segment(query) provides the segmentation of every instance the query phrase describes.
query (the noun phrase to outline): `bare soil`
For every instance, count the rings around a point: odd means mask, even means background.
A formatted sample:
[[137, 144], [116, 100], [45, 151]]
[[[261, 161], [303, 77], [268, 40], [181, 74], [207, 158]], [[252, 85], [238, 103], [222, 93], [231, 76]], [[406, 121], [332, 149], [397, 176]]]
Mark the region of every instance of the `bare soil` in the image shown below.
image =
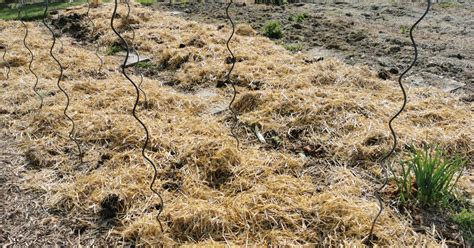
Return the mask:
[[[253, 5], [237, 4], [232, 6], [229, 11], [236, 24], [247, 23], [262, 35], [264, 25], [271, 20], [277, 20], [282, 24], [284, 35], [281, 39], [275, 39], [275, 42], [285, 46], [293, 46], [318, 60], [328, 57], [336, 57], [351, 65], [359, 64], [366, 65], [378, 72], [380, 79], [396, 79], [413, 59], [413, 48], [409, 36], [409, 28], [421, 16], [425, 9], [424, 5], [410, 5], [380, 3], [372, 4], [338, 2], [319, 4], [293, 4], [281, 6]], [[434, 5], [426, 17], [415, 30], [414, 34], [419, 50], [419, 58], [415, 68], [407, 76], [406, 82], [412, 85], [431, 85], [460, 96], [463, 101], [472, 102], [474, 95], [473, 59], [474, 43], [474, 22], [472, 15], [474, 8], [472, 3], [449, 5]], [[198, 4], [191, 3], [186, 5], [180, 4], [171, 5], [163, 4], [154, 6], [159, 9], [168, 10], [189, 20], [225, 25], [229, 24], [225, 14], [225, 4], [216, 3]], [[296, 22], [294, 16], [306, 14], [307, 18], [301, 22]]]
[[110, 239], [105, 234], [110, 228], [107, 222], [96, 225], [97, 220], [93, 219], [86, 220], [83, 216], [75, 216], [64, 211], [47, 207], [46, 190], [32, 190], [21, 187], [26, 179], [25, 176], [28, 171], [42, 174], [41, 168], [35, 168], [35, 155], [24, 155], [19, 151], [17, 142], [0, 131], [0, 213], [0, 244], [4, 247], [23, 247], [36, 246], [40, 247], [57, 246], [71, 247], [80, 244], [88, 246], [96, 245], [101, 246], [112, 245], [119, 241]]

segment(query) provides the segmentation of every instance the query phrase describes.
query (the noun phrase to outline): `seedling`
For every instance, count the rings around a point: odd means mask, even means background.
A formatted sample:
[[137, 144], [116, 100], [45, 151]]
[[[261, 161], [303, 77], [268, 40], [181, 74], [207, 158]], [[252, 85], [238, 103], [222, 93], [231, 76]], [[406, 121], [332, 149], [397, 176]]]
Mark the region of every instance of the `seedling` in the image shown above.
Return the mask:
[[403, 34], [408, 34], [410, 29], [411, 28], [405, 25], [401, 25], [400, 28], [400, 33]]
[[273, 38], [278, 39], [283, 37], [283, 33], [282, 26], [280, 22], [276, 20], [272, 20], [272, 21], [267, 22], [264, 27], [264, 35], [270, 38]]
[[293, 43], [289, 44], [285, 44], [284, 46], [288, 51], [292, 52], [296, 52], [301, 51], [303, 47], [302, 44], [298, 43]]
[[295, 22], [301, 23], [305, 21], [309, 16], [307, 13], [301, 13], [299, 14], [291, 17], [292, 21], [297, 21]]
[[463, 235], [470, 244], [474, 243], [474, 212], [471, 210], [464, 208], [463, 208], [461, 212], [457, 214], [452, 217], [453, 221], [459, 226], [463, 233]]
[[119, 52], [124, 50], [122, 46], [121, 45], [117, 43], [113, 43], [109, 48], [107, 52], [107, 55], [113, 55]]
[[302, 22], [309, 18], [309, 15], [306, 13], [301, 13], [303, 14], [299, 14], [296, 18], [297, 23], [298, 22]]

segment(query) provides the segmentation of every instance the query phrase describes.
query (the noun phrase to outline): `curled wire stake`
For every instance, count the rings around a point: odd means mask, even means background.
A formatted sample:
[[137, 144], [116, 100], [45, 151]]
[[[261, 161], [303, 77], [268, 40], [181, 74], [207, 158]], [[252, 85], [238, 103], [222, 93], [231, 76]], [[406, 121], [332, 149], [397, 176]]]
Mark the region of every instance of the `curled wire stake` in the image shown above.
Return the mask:
[[239, 125], [238, 124], [239, 121], [237, 112], [235, 110], [232, 105], [236, 99], [237, 93], [235, 84], [231, 81], [231, 74], [235, 66], [236, 60], [236, 59], [232, 51], [229, 46], [231, 40], [235, 32], [235, 26], [233, 21], [229, 14], [228, 10], [233, 2], [233, 0], [230, 0], [230, 1], [226, 8], [226, 15], [232, 26], [232, 32], [228, 39], [226, 43], [227, 50], [228, 50], [231, 56], [231, 59], [232, 65], [226, 76], [227, 77], [226, 81], [232, 85], [233, 91], [233, 96], [230, 102], [228, 107], [230, 111], [231, 111], [233, 115], [234, 121], [235, 122], [231, 129], [231, 133], [234, 138], [236, 142], [237, 149], [240, 149], [240, 142], [238, 137], [235, 132], [235, 128]]
[[[135, 31], [132, 27], [131, 29], [130, 23], [126, 23], [128, 24], [128, 28], [132, 31], [132, 38], [130, 42], [131, 42], [133, 51], [137, 56], [137, 62], [141, 61], [140, 60], [140, 55], [138, 51], [134, 45], [133, 45], [136, 35]], [[140, 70], [139, 74], [140, 76], [140, 82], [138, 85], [139, 90], [140, 90], [144, 97], [144, 101], [145, 107], [147, 104], [147, 97], [146, 93], [142, 88], [143, 81], [144, 79], [143, 74]], [[126, 18], [127, 22], [128, 22], [131, 10], [129, 0], [126, 1], [127, 7], [127, 13]]]
[[[90, 12], [91, 7], [90, 0], [87, 0], [87, 2], [88, 8], [86, 13], [86, 17], [90, 23], [92, 27], [91, 35], [93, 39], [96, 31], [96, 27], [89, 14]], [[96, 41], [95, 44], [96, 48], [95, 52], [95, 56], [99, 59], [100, 64], [97, 73], [100, 73], [102, 69], [104, 61], [103, 60], [99, 54], [99, 50], [100, 46], [98, 41]]]
[[139, 102], [140, 96], [140, 91], [138, 87], [134, 81], [130, 78], [126, 72], [126, 66], [130, 53], [130, 49], [128, 44], [122, 35], [116, 30], [114, 26], [114, 22], [117, 11], [118, 4], [117, 0], [115, 0], [114, 8], [110, 24], [113, 31], [119, 38], [126, 48], [126, 54], [125, 58], [121, 67], [121, 72], [133, 86], [136, 92], [136, 97], [132, 111], [133, 116], [141, 125], [145, 132], [145, 141], [143, 145], [141, 153], [143, 158], [148, 161], [153, 168], [154, 172], [153, 178], [149, 186], [150, 190], [158, 196], [160, 203], [158, 210], [157, 220], [160, 226], [162, 233], [163, 231], [163, 227], [160, 218], [161, 213], [163, 212], [164, 206], [163, 198], [161, 196], [153, 187], [155, 182], [157, 178], [158, 171], [156, 166], [150, 158], [146, 156], [145, 152], [149, 141], [149, 133], [147, 128], [143, 121], [140, 120], [136, 114], [136, 110]]
[[9, 63], [6, 59], [5, 57], [7, 53], [7, 47], [5, 44], [4, 48], [4, 52], [2, 58], [7, 68], [6, 80], [9, 80], [9, 76], [11, 69], [11, 67]]
[[[144, 103], [146, 107], [148, 101], [147, 100], [147, 96], [145, 91], [143, 90], [142, 86], [144, 79], [143, 74], [140, 70], [139, 74], [140, 76], [140, 84], [139, 82], [138, 86], [140, 90], [143, 94], [144, 98]], [[141, 60], [140, 59], [140, 55], [137, 49], [135, 47], [133, 48], [137, 56], [137, 61]]]
[[[58, 65], [60, 69], [60, 74], [57, 81], [57, 86], [64, 95], [65, 95], [66, 99], [66, 103], [65, 107], [63, 111], [64, 116], [70, 121], [72, 126], [70, 131], [68, 135], [71, 140], [76, 144], [78, 151], [78, 155], [80, 159], [80, 162], [82, 165], [83, 161], [83, 153], [80, 145], [78, 141], [74, 136], [75, 127], [75, 123], [74, 121], [67, 113], [70, 103], [70, 98], [65, 89], [61, 87], [60, 83], [63, 76], [63, 73], [64, 69], [62, 65], [58, 59], [54, 55], [53, 50], [55, 46], [56, 42], [56, 37], [54, 32], [52, 28], [45, 22], [44, 23], [44, 24], [51, 33], [53, 37], [53, 42], [50, 49], [50, 55], [55, 61]], [[46, 4], [45, 15], [47, 14], [48, 2], [50, 0], [46, 0]]]
[[412, 62], [408, 68], [400, 75], [398, 79], [398, 83], [400, 87], [403, 94], [403, 103], [401, 107], [397, 113], [390, 119], [388, 125], [392, 136], [394, 141], [391, 149], [380, 161], [382, 169], [384, 172], [385, 176], [383, 185], [376, 190], [375, 194], [374, 194], [378, 201], [380, 210], [375, 217], [372, 223], [371, 228], [367, 237], [366, 244], [371, 246], [373, 237], [373, 233], [377, 220], [381, 214], [383, 210], [383, 201], [380, 195], [380, 191], [388, 184], [388, 170], [383, 164], [388, 158], [394, 154], [397, 146], [397, 138], [396, 133], [392, 125], [393, 121], [402, 113], [406, 106], [407, 102], [407, 95], [404, 87], [402, 81], [403, 77], [412, 69], [416, 62], [418, 58], [418, 52], [417, 45], [414, 39], [413, 35], [413, 31], [417, 25], [421, 22], [428, 13], [431, 6], [431, 0], [427, 0], [427, 7], [424, 13], [413, 25], [410, 29], [409, 35], [414, 49], [414, 58]]
[[[35, 84], [34, 82], [33, 90], [40, 100], [40, 103], [38, 109], [42, 109], [43, 103], [43, 99], [42, 95], [38, 92], [37, 87], [39, 80], [38, 76], [37, 75], [32, 68], [32, 65], [34, 61], [35, 57], [33, 52], [27, 44], [26, 40], [28, 36], [29, 32], [28, 26], [26, 24], [21, 16], [21, 9], [24, 5], [23, 0], [22, 3], [18, 12], [18, 17], [20, 21], [25, 29], [25, 34], [23, 40], [23, 44], [25, 48], [29, 51], [31, 57], [28, 68], [30, 72], [34, 75], [35, 79]], [[25, 8], [24, 13], [24, 18], [28, 18], [27, 12]]]
[[58, 35], [58, 39], [57, 39], [60, 43], [60, 47], [59, 49], [60, 53], [63, 53], [64, 46], [63, 42], [60, 38], [62, 35], [62, 30], [58, 25], [53, 22], [50, 24], [53, 25], [57, 30], [58, 28], [59, 34], [56, 35]]
[[[147, 104], [147, 96], [145, 91], [143, 90], [142, 86], [144, 79], [143, 74], [140, 70], [139, 74], [140, 76], [140, 83], [138, 85], [139, 90], [141, 91], [144, 97], [144, 101], [145, 107]], [[140, 55], [138, 51], [134, 46], [133, 49], [133, 50], [137, 56], [137, 61], [140, 61]], [[133, 37], [135, 37], [135, 32], [132, 28], [133, 36]], [[134, 39], [135, 38], [133, 38], [132, 39], [132, 43]]]

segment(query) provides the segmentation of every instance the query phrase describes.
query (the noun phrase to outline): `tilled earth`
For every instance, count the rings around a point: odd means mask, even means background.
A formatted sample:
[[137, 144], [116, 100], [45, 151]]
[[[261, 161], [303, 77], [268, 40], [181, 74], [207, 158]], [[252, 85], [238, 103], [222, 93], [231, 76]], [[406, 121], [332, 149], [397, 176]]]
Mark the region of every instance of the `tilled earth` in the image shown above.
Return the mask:
[[[263, 34], [263, 28], [268, 21], [277, 20], [282, 24], [284, 36], [274, 41], [286, 47], [291, 47], [319, 60], [329, 57], [336, 57], [349, 64], [364, 64], [377, 71], [381, 79], [396, 79], [411, 62], [413, 58], [413, 48], [409, 36], [409, 28], [423, 13], [426, 7], [421, 5], [343, 3], [310, 4], [293, 4], [281, 6], [235, 4], [228, 10], [236, 24], [250, 24], [258, 33]], [[415, 68], [407, 76], [407, 82], [411, 85], [431, 85], [460, 96], [463, 101], [472, 102], [474, 95], [473, 59], [474, 43], [474, 20], [472, 16], [474, 6], [471, 2], [462, 4], [435, 4], [426, 17], [413, 32], [418, 46], [419, 58]], [[203, 22], [227, 25], [228, 21], [225, 12], [225, 4], [217, 3], [195, 4], [158, 4], [155, 8], [164, 9], [188, 19]], [[299, 22], [295, 20], [297, 15], [306, 15], [307, 18]]]

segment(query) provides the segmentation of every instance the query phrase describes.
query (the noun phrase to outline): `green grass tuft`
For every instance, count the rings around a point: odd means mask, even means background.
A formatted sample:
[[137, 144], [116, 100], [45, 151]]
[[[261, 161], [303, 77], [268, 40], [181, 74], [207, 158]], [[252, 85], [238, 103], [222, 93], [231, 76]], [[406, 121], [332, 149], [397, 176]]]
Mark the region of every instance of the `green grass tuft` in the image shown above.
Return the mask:
[[[22, 18], [25, 20], [33, 20], [42, 19], [44, 12], [44, 2], [29, 4], [23, 7], [22, 12], [22, 17], [26, 11], [28, 17]], [[10, 5], [10, 7], [0, 9], [0, 19], [9, 20], [17, 20], [18, 10], [16, 5]], [[54, 10], [63, 9], [68, 7], [75, 6], [83, 4], [87, 2], [86, 0], [80, 0], [70, 3], [49, 3], [49, 11]]]
[[409, 160], [402, 164], [402, 173], [400, 179], [395, 177], [400, 194], [400, 199], [402, 203], [409, 201], [415, 200], [420, 204], [424, 206], [431, 206], [447, 202], [455, 185], [461, 174], [465, 163], [460, 157], [450, 158], [444, 157], [441, 151], [437, 149], [434, 150], [426, 148], [423, 150], [418, 150], [414, 149]]

